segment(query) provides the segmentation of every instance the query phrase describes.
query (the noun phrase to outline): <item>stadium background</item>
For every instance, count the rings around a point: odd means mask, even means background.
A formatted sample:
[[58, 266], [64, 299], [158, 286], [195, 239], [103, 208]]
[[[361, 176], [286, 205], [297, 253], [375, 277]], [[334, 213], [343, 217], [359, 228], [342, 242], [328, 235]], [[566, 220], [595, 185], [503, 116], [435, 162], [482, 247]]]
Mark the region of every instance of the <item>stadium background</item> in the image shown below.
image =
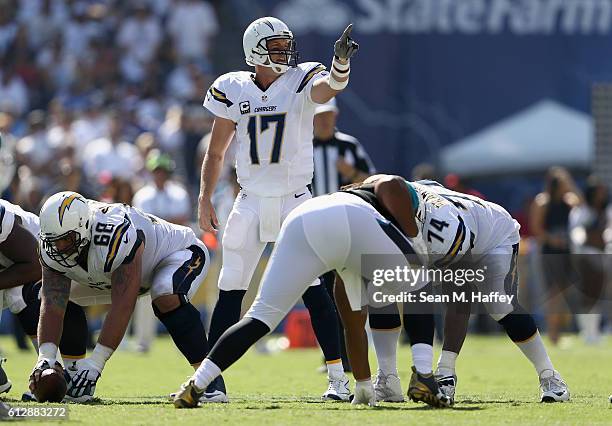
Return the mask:
[[[193, 225], [203, 136], [210, 130], [211, 118], [200, 105], [206, 89], [218, 74], [244, 68], [241, 38], [245, 26], [258, 16], [273, 15], [285, 20], [294, 31], [302, 61], [330, 62], [333, 42], [348, 22], [355, 22], [355, 36], [362, 48], [353, 62], [350, 86], [339, 98], [339, 129], [359, 138], [379, 171], [410, 176], [414, 165], [425, 162], [435, 165], [440, 178], [454, 171], [480, 192], [524, 219], [526, 202], [542, 189], [544, 172], [551, 165], [569, 166], [580, 183], [592, 171], [596, 155], [592, 100], [593, 85], [612, 80], [609, 42], [612, 29], [612, 5], [609, 1], [427, 0], [234, 0], [212, 1], [186, 0], [114, 1], [0, 0], [0, 129], [3, 133], [3, 150], [16, 165], [13, 181], [2, 196], [36, 213], [45, 194], [62, 189], [68, 180], [91, 197], [130, 203], [134, 192], [152, 179], [145, 168], [147, 155], [154, 147], [170, 155], [176, 164], [174, 178], [188, 189], [192, 206], [189, 220]], [[130, 165], [115, 174], [94, 166], [91, 158], [99, 154], [90, 142], [105, 136], [111, 112], [123, 123], [122, 140], [136, 148], [118, 157]], [[472, 155], [454, 157], [451, 148], [475, 140], [490, 150], [467, 150]], [[140, 12], [145, 14], [147, 39], [141, 41], [130, 26]], [[533, 152], [522, 149], [524, 141], [512, 139], [518, 134], [529, 134], [539, 161], [533, 162]], [[232, 203], [228, 190], [221, 187], [220, 204]], [[550, 117], [566, 118], [576, 126], [567, 129]], [[207, 279], [206, 288], [214, 295], [215, 272]], [[519, 126], [519, 131], [505, 129], [508, 124]]]

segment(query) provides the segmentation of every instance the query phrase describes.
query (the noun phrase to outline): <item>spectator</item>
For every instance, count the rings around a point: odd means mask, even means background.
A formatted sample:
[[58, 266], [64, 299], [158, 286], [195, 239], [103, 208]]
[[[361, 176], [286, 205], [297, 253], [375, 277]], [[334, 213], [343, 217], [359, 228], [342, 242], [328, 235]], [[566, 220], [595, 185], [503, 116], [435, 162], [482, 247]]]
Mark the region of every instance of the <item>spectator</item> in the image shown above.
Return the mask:
[[199, 0], [177, 0], [175, 5], [171, 8], [171, 12], [167, 24], [168, 31], [173, 38], [179, 58], [186, 60], [201, 60], [205, 59], [208, 53], [211, 38], [218, 32], [218, 23], [215, 11], [211, 4], [205, 1]]
[[606, 272], [608, 262], [604, 255], [605, 248], [604, 233], [609, 223], [612, 211], [609, 207], [609, 196], [608, 189], [596, 176], [592, 176], [588, 179], [585, 191], [585, 203], [572, 208], [569, 217], [569, 225], [571, 232], [572, 252], [575, 253], [573, 260], [580, 278], [580, 288], [582, 296], [580, 311], [576, 317], [579, 328], [585, 343], [590, 344], [600, 343], [601, 335], [600, 331], [601, 315], [600, 297], [605, 288], [605, 284], [608, 278]]
[[4, 55], [12, 45], [16, 37], [18, 30], [18, 26], [14, 19], [14, 9], [10, 6], [11, 2], [10, 0], [3, 0], [0, 4], [0, 57]]
[[134, 17], [128, 17], [121, 25], [117, 37], [117, 45], [122, 48], [123, 52], [121, 60], [121, 67], [124, 77], [131, 82], [141, 82], [145, 78], [147, 65], [153, 58], [161, 39], [161, 28], [156, 16], [152, 14], [147, 4], [140, 2], [133, 6]]
[[136, 147], [123, 139], [123, 125], [122, 118], [115, 114], [110, 118], [108, 137], [98, 139], [89, 144], [84, 151], [84, 170], [91, 182], [97, 181], [101, 174], [105, 172], [112, 176], [128, 180], [135, 177], [142, 168], [142, 159]]
[[155, 215], [170, 222], [183, 225], [187, 224], [191, 215], [191, 207], [188, 193], [184, 186], [175, 181], [171, 180], [174, 164], [169, 155], [160, 153], [158, 150], [154, 150], [149, 153], [146, 164], [147, 170], [151, 173], [152, 181], [139, 190], [135, 195], [132, 204], [140, 208], [144, 211]]
[[9, 112], [18, 116], [20, 116], [26, 113], [29, 103], [27, 88], [22, 79], [18, 75], [13, 64], [5, 63], [0, 70], [0, 111]]
[[28, 121], [29, 133], [17, 143], [16, 151], [18, 164], [27, 166], [32, 175], [36, 177], [42, 190], [45, 191], [52, 186], [54, 177], [58, 174], [57, 164], [53, 160], [59, 158], [63, 146], [52, 144], [49, 139], [46, 126], [47, 122], [46, 113], [40, 110], [34, 110], [28, 116]]
[[561, 167], [552, 167], [547, 173], [545, 190], [537, 195], [532, 205], [530, 216], [530, 225], [531, 231], [538, 241], [541, 247], [544, 280], [550, 295], [547, 308], [547, 331], [551, 340], [555, 345], [559, 341], [562, 324], [562, 301], [561, 294], [569, 285], [569, 278], [572, 272], [570, 267], [571, 263], [569, 240], [569, 216], [571, 209], [581, 204], [581, 198], [569, 173]]

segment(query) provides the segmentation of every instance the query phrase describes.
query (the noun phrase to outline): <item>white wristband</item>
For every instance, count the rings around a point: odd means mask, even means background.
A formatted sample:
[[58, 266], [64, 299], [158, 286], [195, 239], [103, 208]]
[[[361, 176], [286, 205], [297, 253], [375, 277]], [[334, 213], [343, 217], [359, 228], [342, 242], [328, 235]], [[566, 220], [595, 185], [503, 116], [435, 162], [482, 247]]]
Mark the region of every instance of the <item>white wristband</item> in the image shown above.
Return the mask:
[[343, 81], [338, 81], [337, 78], [341, 78], [348, 77], [350, 72], [350, 60], [345, 64], [340, 63], [334, 55], [330, 72], [329, 79], [329, 86], [334, 90], [343, 90], [348, 84], [348, 78]]
[[[54, 343], [48, 342], [40, 344], [39, 348], [38, 361], [45, 360], [50, 360], [52, 365], [56, 362], [58, 347]], [[50, 366], [53, 367], [53, 365]]]
[[339, 90], [343, 90], [348, 84], [349, 79], [346, 80], [342, 82], [338, 82], [334, 77], [332, 73], [329, 76], [329, 85], [331, 89], [339, 91]]
[[98, 343], [95, 347], [89, 359], [90, 363], [99, 371], [97, 372], [102, 372], [103, 368], [104, 368], [105, 364], [111, 356], [113, 354], [114, 350]]

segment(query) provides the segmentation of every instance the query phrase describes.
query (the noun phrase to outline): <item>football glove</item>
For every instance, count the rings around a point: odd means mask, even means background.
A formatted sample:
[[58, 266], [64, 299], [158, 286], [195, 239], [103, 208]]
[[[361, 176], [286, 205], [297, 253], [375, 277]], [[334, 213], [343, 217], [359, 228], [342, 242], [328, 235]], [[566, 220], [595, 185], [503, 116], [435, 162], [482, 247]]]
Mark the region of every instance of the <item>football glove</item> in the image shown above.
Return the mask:
[[334, 54], [337, 58], [342, 59], [348, 60], [355, 54], [359, 47], [358, 43], [357, 43], [350, 38], [350, 35], [352, 30], [353, 24], [349, 24], [344, 31], [340, 38], [335, 42], [334, 47]]
[[71, 374], [71, 378], [68, 384], [66, 399], [73, 402], [87, 402], [93, 399], [97, 382], [101, 375], [101, 372], [96, 369], [87, 359], [80, 361], [78, 370], [75, 373]]
[[29, 378], [29, 390], [33, 393], [36, 388], [39, 379], [43, 371], [48, 369], [53, 368], [60, 373], [64, 375], [62, 365], [57, 361], [55, 361], [53, 367], [50, 367], [54, 360], [46, 359], [42, 359], [37, 362]]

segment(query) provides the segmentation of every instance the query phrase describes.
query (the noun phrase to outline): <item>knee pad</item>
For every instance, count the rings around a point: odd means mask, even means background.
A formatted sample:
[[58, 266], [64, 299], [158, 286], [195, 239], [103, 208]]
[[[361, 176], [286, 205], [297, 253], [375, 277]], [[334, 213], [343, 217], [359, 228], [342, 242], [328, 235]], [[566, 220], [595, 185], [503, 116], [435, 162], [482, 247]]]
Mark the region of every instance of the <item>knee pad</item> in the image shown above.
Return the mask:
[[532, 337], [537, 331], [537, 326], [532, 316], [519, 306], [515, 311], [505, 316], [497, 322], [504, 327], [507, 334], [513, 342], [522, 342]]
[[381, 308], [368, 307], [369, 323], [371, 328], [377, 330], [389, 330], [401, 327], [401, 320], [397, 304], [391, 304], [391, 305]]

